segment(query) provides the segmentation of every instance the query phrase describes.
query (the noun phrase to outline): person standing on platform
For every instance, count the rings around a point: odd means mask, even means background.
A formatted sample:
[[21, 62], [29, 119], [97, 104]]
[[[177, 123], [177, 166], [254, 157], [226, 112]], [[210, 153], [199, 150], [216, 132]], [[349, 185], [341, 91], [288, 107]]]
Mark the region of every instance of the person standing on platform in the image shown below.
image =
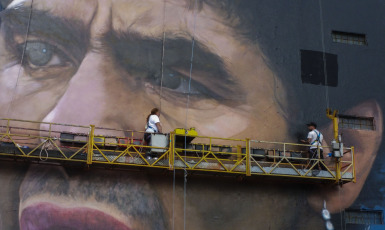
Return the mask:
[[[309, 149], [310, 158], [313, 159], [324, 159], [323, 154], [322, 141], [323, 143], [323, 137], [322, 133], [318, 130], [317, 129], [317, 124], [313, 122], [311, 122], [307, 124], [307, 125], [309, 132], [307, 136], [307, 140], [301, 140], [301, 142], [311, 145]], [[326, 169], [324, 165], [318, 163], [318, 169]], [[319, 157], [318, 154], [318, 148], [319, 150]]]
[[[146, 122], [147, 120], [146, 128], [144, 136], [144, 140], [146, 141], [147, 145], [151, 145], [151, 133], [162, 133], [162, 126], [160, 122], [160, 112], [158, 108], [154, 108], [150, 111], [152, 112], [147, 116]], [[151, 159], [151, 156], [148, 152], [147, 157], [147, 159]]]

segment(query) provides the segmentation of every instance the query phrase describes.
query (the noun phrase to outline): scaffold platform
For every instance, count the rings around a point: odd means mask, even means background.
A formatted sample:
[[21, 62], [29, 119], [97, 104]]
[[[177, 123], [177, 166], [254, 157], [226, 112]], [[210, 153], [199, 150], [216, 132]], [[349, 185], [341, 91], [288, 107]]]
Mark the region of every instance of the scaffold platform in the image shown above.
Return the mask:
[[[310, 158], [307, 150], [309, 145], [290, 143], [242, 139], [223, 138], [200, 136], [193, 130], [176, 129], [175, 131], [165, 134], [152, 134], [154, 141], [159, 135], [161, 142], [154, 143], [150, 146], [143, 142], [144, 132], [96, 127], [92, 125], [88, 126], [40, 122], [11, 119], [0, 119], [0, 159], [21, 158], [36, 161], [79, 163], [90, 166], [97, 164], [115, 165], [125, 167], [144, 167], [175, 170], [199, 171], [223, 175], [266, 176], [272, 176], [284, 178], [301, 179], [308, 182], [346, 183], [355, 182], [354, 147], [344, 148], [345, 154], [338, 164], [333, 157], [323, 159], [319, 158]], [[329, 146], [323, 146], [324, 152], [331, 151]]]

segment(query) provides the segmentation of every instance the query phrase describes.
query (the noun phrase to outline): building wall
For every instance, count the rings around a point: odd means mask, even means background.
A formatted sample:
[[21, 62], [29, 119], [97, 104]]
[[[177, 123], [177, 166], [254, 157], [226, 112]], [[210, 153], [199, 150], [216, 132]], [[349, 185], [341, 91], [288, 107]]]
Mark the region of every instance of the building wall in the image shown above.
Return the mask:
[[[88, 170], [80, 168], [42, 165], [25, 165], [18, 163], [2, 162], [1, 172], [3, 185], [1, 189], [2, 203], [1, 215], [2, 219], [2, 229], [18, 229], [19, 222], [21, 229], [58, 229], [62, 228], [85, 229], [127, 229], [122, 227], [122, 222], [131, 229], [173, 229], [182, 229], [185, 223], [187, 228], [196, 229], [256, 229], [260, 227], [274, 229], [309, 229], [323, 229], [323, 222], [318, 213], [307, 204], [306, 198], [313, 187], [306, 185], [296, 185], [275, 183], [270, 181], [252, 180], [239, 181], [232, 177], [217, 177], [197, 175], [189, 176], [187, 186], [186, 194], [184, 192], [183, 175], [177, 174], [175, 180], [175, 192], [173, 193], [173, 177], [171, 172], [161, 175], [157, 172], [114, 170], [92, 168]], [[184, 209], [186, 209], [186, 218], [184, 222]], [[186, 199], [185, 206], [183, 200], [185, 195]]]
[[[384, 3], [376, 0], [345, 2], [307, 0], [287, 1], [258, 0], [254, 1], [166, 1], [114, 1], [53, 1], [35, 0], [31, 9], [30, 1], [3, 1], [1, 14], [0, 59], [0, 117], [85, 125], [93, 124], [110, 128], [142, 130], [149, 111], [154, 107], [160, 107], [163, 131], [167, 132], [179, 127], [195, 127], [200, 134], [209, 136], [249, 138], [263, 140], [296, 142], [306, 137], [306, 122], [316, 121], [327, 142], [332, 140], [331, 122], [325, 117], [325, 108], [339, 109], [341, 114], [374, 118], [375, 130], [342, 129], [344, 144], [356, 146], [357, 182], [342, 187], [283, 183], [277, 181], [250, 179], [240, 182], [232, 178], [189, 176], [186, 191], [181, 176], [177, 174], [174, 192], [172, 175], [157, 175], [151, 172], [112, 171], [93, 168], [86, 170], [70, 167], [1, 163], [0, 174], [4, 185], [0, 189], [2, 195], [1, 222], [3, 229], [39, 229], [43, 226], [86, 229], [85, 225], [101, 229], [108, 225], [120, 229], [174, 229], [181, 229], [184, 223], [191, 229], [322, 229], [324, 224], [319, 213], [325, 199], [336, 227], [341, 228], [340, 216], [348, 208], [384, 209], [383, 153], [383, 101], [384, 45], [381, 41], [385, 32], [380, 29], [384, 22]], [[365, 34], [367, 45], [351, 45], [332, 42], [332, 31]]]

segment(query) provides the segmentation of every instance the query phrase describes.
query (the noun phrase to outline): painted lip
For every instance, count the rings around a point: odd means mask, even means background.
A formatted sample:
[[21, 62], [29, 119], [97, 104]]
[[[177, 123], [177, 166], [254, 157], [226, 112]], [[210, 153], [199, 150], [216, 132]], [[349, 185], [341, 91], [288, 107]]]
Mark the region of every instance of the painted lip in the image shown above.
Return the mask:
[[101, 211], [85, 207], [65, 208], [46, 202], [41, 202], [24, 208], [21, 214], [20, 221], [20, 229], [25, 230], [44, 230], [53, 229], [88, 230], [100, 230], [104, 229], [117, 230], [131, 230], [125, 224], [111, 216]]

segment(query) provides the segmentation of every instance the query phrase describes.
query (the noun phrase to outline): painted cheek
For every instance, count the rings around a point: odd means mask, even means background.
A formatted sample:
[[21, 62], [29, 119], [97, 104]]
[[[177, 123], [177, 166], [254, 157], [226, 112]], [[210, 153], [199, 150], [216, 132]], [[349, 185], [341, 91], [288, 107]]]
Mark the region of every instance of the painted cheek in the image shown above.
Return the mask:
[[6, 69], [1, 73], [0, 80], [0, 100], [1, 112], [2, 116], [6, 116], [6, 111], [5, 111], [9, 105], [9, 104], [12, 99], [12, 94], [15, 88], [17, 79], [18, 68], [14, 65], [13, 67]]
[[189, 122], [193, 127], [197, 127], [202, 133], [200, 134], [209, 136], [220, 137], [232, 137], [244, 131], [248, 126], [250, 120], [245, 116], [236, 111], [236, 109], [233, 109], [226, 106], [220, 105], [213, 111], [207, 111], [210, 117], [204, 119], [201, 113], [196, 112]]
[[[4, 117], [11, 117], [16, 119], [40, 120], [48, 113], [50, 108], [56, 103], [64, 92], [69, 78], [68, 77], [62, 78], [58, 76], [59, 80], [55, 79], [43, 80], [35, 80], [29, 75], [25, 73], [23, 69], [22, 70], [18, 64], [3, 71], [0, 77], [0, 107], [4, 108], [0, 113]], [[35, 111], [32, 114], [31, 111]]]
[[[339, 212], [340, 210], [351, 206], [358, 196], [370, 172], [381, 142], [383, 130], [382, 111], [376, 101], [367, 101], [345, 112], [344, 114], [358, 115], [365, 117], [374, 117], [376, 124], [376, 130], [372, 131], [358, 130], [348, 129], [339, 131], [343, 133], [343, 142], [346, 147], [355, 146], [355, 163], [357, 183], [350, 183], [346, 184], [341, 188], [334, 186], [321, 188], [318, 192], [315, 192], [308, 197], [309, 202], [314, 209], [319, 210], [322, 208], [323, 200], [326, 200], [330, 212]], [[321, 129], [325, 137], [329, 137], [329, 144], [332, 137], [332, 125], [330, 125], [324, 129]]]

